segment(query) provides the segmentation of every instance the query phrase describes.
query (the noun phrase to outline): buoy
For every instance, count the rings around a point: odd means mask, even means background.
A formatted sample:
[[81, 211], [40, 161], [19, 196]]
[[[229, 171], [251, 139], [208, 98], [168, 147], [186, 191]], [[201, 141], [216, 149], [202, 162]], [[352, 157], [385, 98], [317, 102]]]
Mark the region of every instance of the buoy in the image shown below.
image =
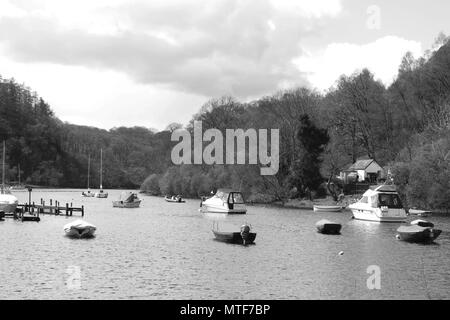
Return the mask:
[[396, 237], [397, 240], [400, 240], [400, 238], [401, 240], [400, 235], [397, 234]]
[[340, 256], [344, 255], [344, 252], [342, 251], [340, 252], [339, 253]]

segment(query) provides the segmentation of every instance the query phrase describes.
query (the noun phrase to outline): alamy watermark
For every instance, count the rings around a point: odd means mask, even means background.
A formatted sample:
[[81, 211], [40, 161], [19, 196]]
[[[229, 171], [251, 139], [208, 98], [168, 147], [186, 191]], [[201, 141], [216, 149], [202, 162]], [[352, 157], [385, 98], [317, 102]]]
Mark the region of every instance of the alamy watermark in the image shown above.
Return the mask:
[[[204, 164], [209, 165], [218, 164], [261, 165], [260, 171], [261, 175], [276, 175], [279, 169], [279, 129], [270, 129], [270, 156], [268, 153], [268, 129], [248, 129], [245, 131], [242, 129], [225, 129], [225, 162], [224, 159], [224, 138], [222, 132], [217, 129], [208, 129], [203, 133], [201, 121], [194, 121], [193, 139], [189, 130], [181, 129], [175, 130], [172, 134], [171, 141], [180, 141], [172, 150], [171, 155], [172, 162], [176, 165], [187, 164]], [[204, 149], [203, 142], [210, 142]], [[192, 155], [192, 141], [193, 143], [193, 158]]]
[[368, 290], [381, 290], [381, 270], [379, 266], [375, 265], [372, 265], [367, 268], [367, 273], [370, 275], [366, 282]]
[[69, 276], [66, 281], [66, 287], [70, 290], [77, 290], [81, 289], [81, 268], [78, 266], [69, 266], [66, 270], [66, 274], [70, 275]]
[[367, 10], [368, 18], [366, 22], [366, 25], [368, 29], [373, 30], [380, 30], [381, 28], [381, 8], [376, 5], [372, 5], [367, 8]]

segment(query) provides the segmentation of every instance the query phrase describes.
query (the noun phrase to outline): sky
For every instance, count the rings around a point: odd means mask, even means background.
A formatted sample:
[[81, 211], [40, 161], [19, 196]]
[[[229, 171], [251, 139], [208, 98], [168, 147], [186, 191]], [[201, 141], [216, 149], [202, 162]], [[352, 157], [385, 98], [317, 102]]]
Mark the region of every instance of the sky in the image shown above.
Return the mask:
[[231, 95], [242, 101], [250, 101], [286, 89], [304, 86], [324, 92], [334, 85], [341, 74], [349, 75], [365, 67], [371, 70], [379, 80], [388, 85], [393, 81], [403, 56], [410, 51], [416, 58], [431, 48], [440, 31], [450, 35], [450, 1], [444, 0], [237, 0], [0, 0], [0, 75], [4, 78], [13, 78], [31, 88], [47, 101], [61, 120], [76, 124], [94, 126], [106, 129], [121, 126], [140, 126], [161, 130], [174, 121], [185, 125], [208, 99]]

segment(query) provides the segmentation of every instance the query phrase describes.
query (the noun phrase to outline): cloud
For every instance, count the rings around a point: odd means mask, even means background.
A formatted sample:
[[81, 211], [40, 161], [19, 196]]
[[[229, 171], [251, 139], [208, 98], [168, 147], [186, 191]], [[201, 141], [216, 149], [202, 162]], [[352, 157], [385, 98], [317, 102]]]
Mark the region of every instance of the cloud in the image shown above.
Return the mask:
[[138, 83], [155, 85], [205, 96], [214, 96], [228, 94], [243, 98], [272, 92], [284, 84], [301, 85], [307, 83], [305, 74], [292, 63], [294, 58], [304, 53], [300, 42], [319, 19], [336, 16], [341, 10], [340, 0], [206, 0], [134, 1], [114, 0], [80, 1], [34, 0], [27, 1], [9, 2], [8, 10], [11, 14], [0, 14], [0, 45], [11, 59], [27, 63], [44, 63], [83, 67], [122, 72]]
[[356, 71], [367, 68], [379, 79], [386, 85], [390, 85], [398, 74], [398, 69], [405, 54], [409, 51], [417, 58], [422, 55], [422, 46], [420, 42], [407, 40], [396, 36], [386, 36], [371, 43], [360, 45], [345, 43], [330, 43], [322, 53], [306, 53], [294, 61], [299, 69], [307, 73], [309, 81], [318, 89], [325, 90], [333, 86], [341, 75], [350, 75]]

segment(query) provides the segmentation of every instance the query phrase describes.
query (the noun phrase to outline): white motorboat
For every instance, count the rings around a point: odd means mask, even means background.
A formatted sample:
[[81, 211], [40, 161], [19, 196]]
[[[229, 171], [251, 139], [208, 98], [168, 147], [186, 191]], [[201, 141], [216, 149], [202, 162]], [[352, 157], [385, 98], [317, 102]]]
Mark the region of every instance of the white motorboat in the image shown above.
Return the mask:
[[342, 206], [335, 206], [315, 205], [313, 206], [314, 212], [339, 212], [343, 210]]
[[406, 212], [402, 204], [399, 196], [394, 185], [381, 185], [372, 190], [373, 189], [368, 190], [358, 202], [349, 205], [349, 209], [351, 209], [354, 218], [360, 220], [379, 222], [403, 222], [406, 220], [407, 216]]
[[5, 141], [3, 141], [3, 145], [2, 168], [2, 182], [0, 192], [0, 211], [6, 213], [14, 213], [18, 205], [18, 200], [15, 196], [11, 194], [9, 188], [6, 188], [5, 183], [5, 166], [6, 148]]
[[94, 237], [94, 234], [96, 230], [95, 226], [89, 223], [82, 220], [76, 220], [76, 221], [66, 224], [63, 229], [64, 229], [66, 236], [73, 238], [89, 238]]
[[201, 203], [201, 207], [202, 211], [214, 213], [233, 214], [245, 214], [247, 211], [245, 204], [244, 199], [241, 192], [225, 189], [219, 189], [214, 196], [204, 200]]

